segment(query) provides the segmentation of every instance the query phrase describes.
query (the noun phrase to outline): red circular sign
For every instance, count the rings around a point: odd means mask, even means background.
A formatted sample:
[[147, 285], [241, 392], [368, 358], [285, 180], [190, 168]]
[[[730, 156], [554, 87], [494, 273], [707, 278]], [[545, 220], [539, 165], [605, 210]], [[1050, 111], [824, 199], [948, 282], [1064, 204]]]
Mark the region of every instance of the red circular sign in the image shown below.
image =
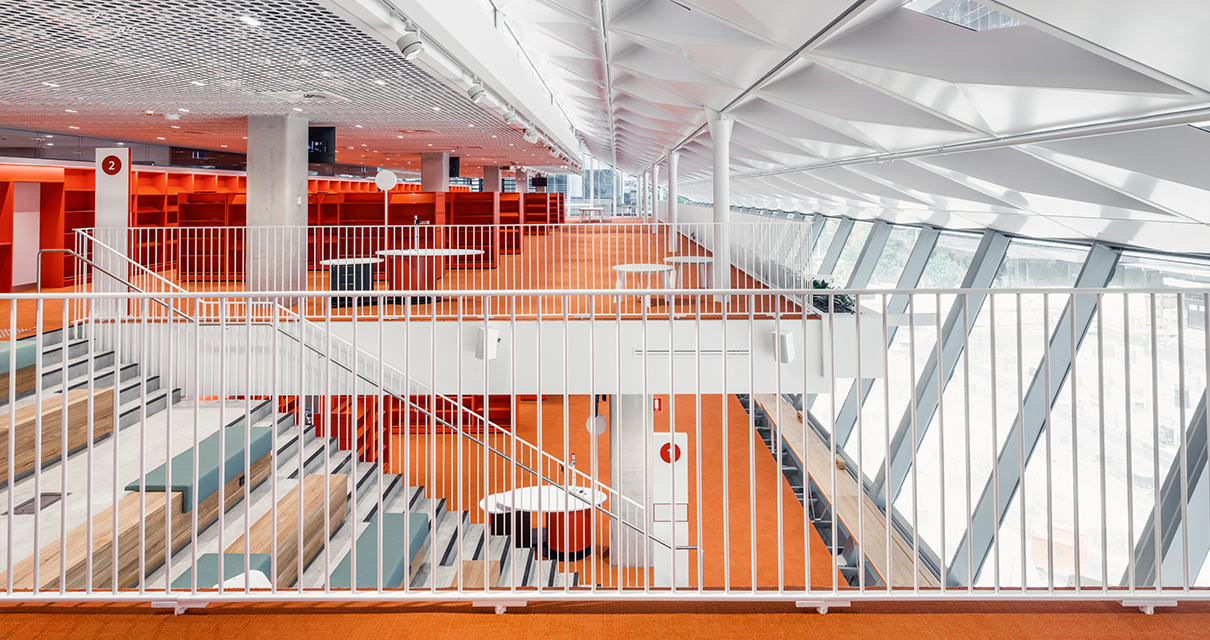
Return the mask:
[[664, 462], [671, 463], [675, 460], [679, 460], [681, 456], [681, 450], [679, 446], [675, 446], [675, 459], [670, 459], [670, 453], [673, 447], [674, 446], [670, 443], [663, 445], [660, 451], [660, 455]]
[[115, 155], [109, 155], [104, 158], [102, 162], [102, 169], [105, 174], [112, 176], [116, 175], [122, 170], [122, 160]]

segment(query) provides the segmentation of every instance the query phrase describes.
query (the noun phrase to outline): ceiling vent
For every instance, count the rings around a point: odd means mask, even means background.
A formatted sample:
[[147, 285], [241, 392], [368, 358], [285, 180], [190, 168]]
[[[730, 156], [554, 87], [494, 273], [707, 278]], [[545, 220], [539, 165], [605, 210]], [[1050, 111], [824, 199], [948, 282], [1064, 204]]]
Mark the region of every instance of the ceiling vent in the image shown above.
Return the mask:
[[276, 92], [263, 92], [263, 95], [293, 103], [348, 102], [348, 98], [330, 92], [322, 91], [280, 91]]

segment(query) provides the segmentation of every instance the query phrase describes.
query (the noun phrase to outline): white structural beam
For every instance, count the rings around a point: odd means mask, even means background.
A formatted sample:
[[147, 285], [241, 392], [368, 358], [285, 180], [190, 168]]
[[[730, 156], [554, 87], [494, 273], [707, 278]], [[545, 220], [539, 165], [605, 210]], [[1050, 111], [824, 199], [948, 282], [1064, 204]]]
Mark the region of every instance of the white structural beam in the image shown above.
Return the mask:
[[728, 224], [730, 220], [730, 143], [734, 120], [724, 114], [707, 109], [707, 118], [709, 123], [714, 154], [713, 177], [714, 196], [713, 209], [714, 213], [715, 233], [713, 253], [713, 289], [729, 289], [731, 284], [730, 242]]
[[[939, 401], [939, 395], [952, 375], [963, 349], [964, 335], [972, 329], [986, 295], [970, 295], [966, 297], [968, 319], [963, 324], [963, 296], [955, 297], [938, 337], [942, 357], [938, 361], [937, 350], [932, 350], [928, 360], [917, 376], [914, 402], [909, 404], [891, 441], [891, 446], [887, 453], [888, 464], [881, 468], [870, 490], [873, 499], [885, 511], [889, 511], [909, 474], [912, 458], [924, 438]], [[983, 236], [961, 285], [961, 289], [985, 289], [991, 286], [1002, 262], [1010, 241], [1008, 237], [995, 231], [987, 231]]]
[[[1054, 405], [1070, 373], [1073, 359], [1095, 317], [1098, 299], [1096, 294], [1076, 294], [1068, 301], [1050, 338], [1049, 355], [1040, 362], [1022, 401], [1022, 411], [1003, 440], [1004, 444], [996, 461], [996, 473], [990, 475], [972, 515], [970, 529], [960, 542], [948, 569], [946, 582], [952, 586], [965, 586], [977, 579], [993, 546], [995, 532], [1005, 517], [1021, 482], [1021, 470], [1025, 469], [1033, 452], [1045, 433], [1050, 407]], [[1121, 251], [1097, 244], [1089, 252], [1073, 287], [1096, 289], [1107, 287], [1121, 256]], [[972, 323], [978, 310], [972, 305], [974, 312], [970, 316]]]

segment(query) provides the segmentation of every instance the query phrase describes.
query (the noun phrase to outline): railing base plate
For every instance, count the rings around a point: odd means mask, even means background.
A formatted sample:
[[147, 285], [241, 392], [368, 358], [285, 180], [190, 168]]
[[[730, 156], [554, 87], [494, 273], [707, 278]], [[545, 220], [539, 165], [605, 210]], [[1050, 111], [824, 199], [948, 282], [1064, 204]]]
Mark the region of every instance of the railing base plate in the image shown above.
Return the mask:
[[205, 608], [210, 601], [190, 598], [178, 598], [173, 600], [151, 601], [151, 608], [172, 608], [174, 615], [181, 615], [191, 608]]
[[509, 607], [523, 607], [527, 606], [528, 602], [524, 600], [493, 600], [491, 601], [472, 601], [472, 606], [477, 607], [494, 607], [496, 614], [502, 614], [506, 612]]
[[795, 603], [798, 608], [815, 608], [819, 614], [824, 614], [828, 613], [829, 607], [849, 607], [851, 603], [849, 600], [813, 600], [809, 601], [798, 601]]
[[1142, 612], [1148, 615], [1152, 615], [1156, 607], [1176, 607], [1179, 601], [1173, 600], [1147, 599], [1134, 599], [1132, 600], [1123, 600], [1121, 604], [1125, 607], [1137, 607]]

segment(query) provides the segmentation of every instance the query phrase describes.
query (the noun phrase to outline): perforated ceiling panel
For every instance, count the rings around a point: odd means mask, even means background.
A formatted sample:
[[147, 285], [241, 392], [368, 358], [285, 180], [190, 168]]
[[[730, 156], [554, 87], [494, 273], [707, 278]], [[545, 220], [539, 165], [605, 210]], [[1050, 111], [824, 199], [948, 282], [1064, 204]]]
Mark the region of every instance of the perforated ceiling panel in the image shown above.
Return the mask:
[[[483, 165], [550, 164], [545, 149], [523, 141], [521, 133], [403, 59], [401, 55], [312, 2], [248, 0], [143, 1], [133, 0], [7, 2], [0, 20], [0, 126], [217, 150], [244, 151], [245, 115], [297, 114], [317, 125], [335, 125], [338, 130], [338, 163], [416, 168], [422, 151], [447, 151], [462, 157], [463, 174], [476, 175]], [[166, 120], [164, 114], [179, 116], [179, 120]]]

